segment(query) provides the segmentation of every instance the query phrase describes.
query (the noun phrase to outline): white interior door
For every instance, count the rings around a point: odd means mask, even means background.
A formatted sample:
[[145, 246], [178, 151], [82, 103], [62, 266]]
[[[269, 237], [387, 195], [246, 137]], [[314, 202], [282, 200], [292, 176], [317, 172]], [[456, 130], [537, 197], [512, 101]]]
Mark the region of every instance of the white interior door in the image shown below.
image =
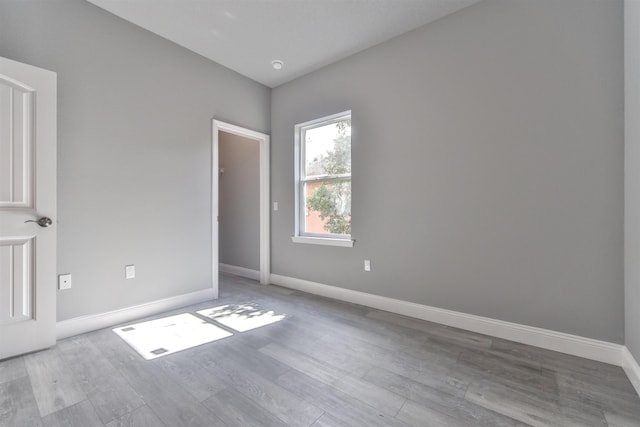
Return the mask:
[[0, 359], [48, 347], [55, 344], [56, 304], [56, 80], [56, 73], [0, 57]]

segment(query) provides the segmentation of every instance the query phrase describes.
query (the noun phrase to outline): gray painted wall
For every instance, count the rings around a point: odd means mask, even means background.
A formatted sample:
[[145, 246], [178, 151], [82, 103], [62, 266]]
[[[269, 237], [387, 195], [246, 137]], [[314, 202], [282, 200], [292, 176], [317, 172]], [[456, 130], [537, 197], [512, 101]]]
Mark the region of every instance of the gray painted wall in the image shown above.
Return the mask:
[[[615, 342], [623, 343], [624, 304], [623, 295], [623, 1], [573, 0], [487, 0], [398, 38], [279, 87], [272, 92], [272, 201], [279, 201], [280, 209], [272, 214], [272, 269], [274, 273], [433, 306]], [[353, 111], [353, 236], [357, 243], [353, 249], [296, 244], [290, 241], [294, 226], [293, 185], [293, 129], [295, 124], [348, 109]], [[372, 259], [372, 273], [363, 272], [364, 258]]]
[[625, 50], [625, 344], [636, 360], [640, 361], [640, 207], [640, 0], [625, 0], [624, 6]]
[[[58, 156], [58, 273], [73, 273], [73, 289], [58, 293], [58, 320], [108, 311], [211, 287], [211, 118], [216, 118], [268, 133], [270, 125], [270, 93], [269, 89], [112, 15], [82, 0], [0, 1], [0, 55], [58, 72], [59, 151]], [[135, 263], [137, 278], [124, 280], [124, 264]]]
[[257, 141], [220, 131], [219, 135], [219, 164], [224, 173], [220, 175], [219, 188], [219, 258], [221, 263], [260, 271], [260, 209], [259, 198], [260, 180], [259, 167], [260, 147]]

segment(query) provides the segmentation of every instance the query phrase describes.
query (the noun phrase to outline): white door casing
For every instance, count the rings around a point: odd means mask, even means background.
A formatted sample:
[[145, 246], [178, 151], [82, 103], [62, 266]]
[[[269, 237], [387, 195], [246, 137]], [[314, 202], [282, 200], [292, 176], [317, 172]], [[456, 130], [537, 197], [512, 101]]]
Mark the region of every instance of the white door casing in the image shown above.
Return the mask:
[[218, 294], [219, 255], [219, 247], [218, 219], [219, 211], [218, 207], [219, 193], [219, 131], [222, 131], [257, 141], [260, 147], [259, 161], [260, 175], [259, 205], [260, 217], [260, 284], [270, 284], [270, 202], [269, 191], [270, 187], [269, 180], [270, 139], [269, 135], [224, 122], [214, 119], [212, 125], [212, 134], [213, 138], [212, 149], [212, 268], [214, 293]]
[[[56, 73], [0, 57], [0, 359], [41, 349], [55, 344], [56, 309], [56, 147], [57, 140]], [[45, 217], [52, 218], [51, 224], [32, 222]]]

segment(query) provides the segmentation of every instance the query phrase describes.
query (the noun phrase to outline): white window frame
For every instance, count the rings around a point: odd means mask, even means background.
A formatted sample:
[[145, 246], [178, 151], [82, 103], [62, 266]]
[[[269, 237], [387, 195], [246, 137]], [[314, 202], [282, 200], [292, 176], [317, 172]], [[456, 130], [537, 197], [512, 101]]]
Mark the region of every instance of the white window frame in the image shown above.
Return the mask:
[[316, 182], [336, 181], [347, 177], [351, 180], [352, 174], [336, 176], [328, 176], [316, 177], [312, 179], [306, 179], [304, 167], [305, 167], [305, 146], [302, 134], [308, 130], [338, 122], [347, 118], [351, 118], [351, 110], [346, 111], [316, 119], [295, 125], [294, 146], [295, 168], [295, 195], [294, 199], [295, 211], [295, 231], [292, 237], [292, 242], [299, 243], [346, 247], [353, 247], [354, 241], [351, 235], [346, 235], [326, 233], [308, 233], [302, 229], [305, 222], [306, 208], [303, 195], [305, 183]]

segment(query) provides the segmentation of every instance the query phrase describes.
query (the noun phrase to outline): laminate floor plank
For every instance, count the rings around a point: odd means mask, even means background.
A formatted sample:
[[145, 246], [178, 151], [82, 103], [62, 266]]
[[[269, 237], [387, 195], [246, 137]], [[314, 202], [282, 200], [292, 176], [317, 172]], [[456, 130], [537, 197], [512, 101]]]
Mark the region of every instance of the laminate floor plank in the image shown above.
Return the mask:
[[0, 427], [13, 427], [22, 426], [37, 427], [42, 425], [41, 418], [34, 395], [32, 391], [31, 384], [27, 375], [22, 377], [0, 384]]
[[271, 343], [259, 349], [260, 352], [277, 360], [287, 365], [291, 368], [299, 371], [311, 377], [327, 384], [330, 384], [348, 374], [347, 372], [333, 367], [304, 354], [283, 346], [276, 343]]
[[585, 406], [596, 408], [611, 413], [615, 413], [630, 419], [634, 419], [640, 426], [640, 407], [636, 399], [625, 393], [609, 387], [605, 385], [595, 387], [591, 384], [583, 382], [576, 378], [566, 374], [557, 374], [558, 389], [561, 397], [561, 402], [565, 402], [571, 400], [581, 403]]
[[283, 327], [275, 326], [271, 329], [265, 330], [265, 334], [273, 341], [286, 347], [293, 348], [307, 356], [322, 362], [333, 368], [348, 372], [354, 375], [361, 375], [371, 368], [371, 359], [368, 355], [355, 351], [355, 343], [323, 332], [317, 328], [312, 328], [293, 323]]
[[611, 396], [629, 401], [635, 401], [637, 395], [633, 386], [625, 374], [611, 373], [604, 373], [600, 372], [595, 374], [590, 375], [578, 372], [563, 370], [556, 370], [557, 375], [565, 379], [565, 383], [574, 385], [587, 390], [601, 391]]
[[465, 398], [469, 401], [485, 408], [536, 427], [559, 426], [573, 427], [584, 426], [607, 426], [603, 413], [599, 411], [593, 412], [583, 412], [566, 407], [562, 407], [559, 403], [550, 401], [530, 393], [526, 393], [496, 384], [474, 383], [468, 387]]
[[[328, 354], [336, 355], [336, 359], [341, 358], [353, 366], [344, 366], [340, 368], [349, 371], [353, 375], [360, 376], [359, 371], [375, 365], [382, 366], [390, 370], [415, 375], [435, 365], [444, 364], [454, 364], [457, 358], [450, 355], [432, 352], [422, 352], [418, 355], [410, 354], [399, 349], [386, 348], [362, 339], [354, 333], [345, 337], [339, 332], [332, 332], [316, 338], [316, 352], [322, 352]], [[312, 325], [308, 329], [312, 331]]]
[[544, 365], [544, 361], [543, 357], [523, 352], [502, 351], [493, 347], [486, 349], [466, 349], [460, 352], [460, 354], [477, 355], [487, 356], [492, 359], [506, 362], [510, 365], [521, 366], [522, 368], [540, 371], [544, 369], [548, 369], [548, 367]]
[[438, 324], [378, 310], [370, 310], [366, 316], [371, 319], [382, 320], [406, 328], [417, 330], [422, 332], [434, 339], [440, 338], [451, 344], [454, 343], [463, 347], [478, 348], [484, 349], [492, 346], [492, 338], [483, 335], [461, 330]]
[[422, 405], [421, 409], [410, 407], [405, 408], [405, 416], [415, 417], [411, 414], [427, 411], [434, 411], [438, 414], [444, 414], [462, 424], [487, 427], [522, 425], [513, 419], [472, 403], [464, 399], [466, 388], [453, 389], [455, 394], [451, 394], [445, 391], [427, 386], [421, 383], [379, 368], [375, 368], [363, 378], [407, 398], [413, 404]]
[[320, 417], [311, 427], [350, 427], [351, 425], [346, 422], [336, 418], [326, 413]]
[[79, 383], [75, 381], [74, 377], [70, 368], [63, 360], [60, 356], [57, 349], [53, 348], [30, 354], [25, 356], [25, 363], [39, 410], [42, 417], [80, 402], [87, 398], [86, 394], [82, 389]]
[[295, 394], [314, 404], [332, 416], [350, 425], [367, 427], [376, 426], [385, 426], [398, 427], [407, 425], [392, 416], [388, 416], [382, 412], [339, 390], [296, 371], [290, 371], [279, 378], [278, 383]]
[[232, 345], [215, 347], [215, 351], [219, 358], [226, 358], [233, 359], [236, 365], [248, 366], [254, 372], [261, 377], [273, 382], [282, 374], [291, 369], [288, 365], [261, 352], [245, 346], [241, 344], [239, 345]]
[[[419, 381], [392, 372], [380, 367], [373, 367], [363, 378], [368, 381], [389, 390], [408, 399], [413, 400], [420, 403], [428, 401], [430, 402], [451, 401], [455, 398], [464, 398], [468, 384], [459, 381], [452, 377], [447, 377], [443, 375], [434, 375], [435, 381]], [[428, 382], [431, 384], [424, 384]]]
[[625, 416], [611, 413], [604, 411], [604, 415], [609, 427], [636, 427], [640, 424], [637, 419], [632, 419]]
[[537, 364], [524, 363], [487, 352], [481, 351], [464, 351], [458, 360], [458, 366], [464, 366], [470, 369], [470, 371], [477, 371], [493, 379], [501, 380], [526, 385], [527, 388], [534, 389], [538, 389], [555, 394], [557, 387], [555, 374], [549, 370], [544, 370]]
[[304, 400], [297, 395], [253, 371], [251, 366], [241, 365], [234, 359], [211, 355], [219, 359], [216, 365], [220, 368], [217, 374], [228, 384], [263, 408], [276, 416], [289, 425], [294, 426], [309, 426], [322, 415], [323, 411], [316, 406]]
[[57, 347], [62, 357], [91, 402], [103, 423], [107, 424], [113, 420], [134, 410], [145, 404], [142, 399], [130, 386], [126, 380], [85, 334], [65, 340], [62, 340]]
[[164, 423], [173, 427], [191, 427], [199, 426], [203, 427], [224, 426], [222, 422], [212, 414], [181, 386], [150, 364], [124, 364], [120, 369], [131, 385], [141, 396], [143, 400]]
[[0, 362], [0, 384], [20, 378], [26, 376], [27, 372], [25, 366], [23, 357], [14, 357], [16, 358], [7, 359]]
[[[246, 288], [255, 298], [263, 298], [281, 306], [284, 312], [286, 307], [293, 308], [293, 312], [299, 312], [311, 314], [318, 313], [322, 313], [322, 317], [329, 318], [334, 318], [346, 320], [355, 317], [363, 317], [370, 309], [365, 307], [298, 291], [294, 291], [286, 295], [277, 295], [270, 289], [278, 286], [266, 287], [259, 285], [251, 285]], [[233, 288], [229, 290], [233, 293]], [[242, 293], [246, 292], [242, 289]]]
[[103, 354], [91, 341], [87, 335], [80, 335], [60, 341], [57, 345], [57, 349], [65, 364], [73, 374], [77, 382], [90, 381], [94, 378], [114, 374], [118, 372]]
[[123, 340], [110, 328], [107, 328], [84, 334], [98, 350], [114, 369], [118, 370], [119, 366], [123, 363], [127, 363], [133, 361], [143, 361], [144, 359], [131, 347]]
[[404, 404], [407, 399], [389, 390], [362, 379], [348, 375], [334, 381], [331, 386], [377, 409], [383, 413], [390, 416], [396, 416]]
[[212, 396], [216, 393], [227, 388], [227, 384], [215, 375], [215, 364], [205, 365], [194, 358], [191, 351], [175, 353], [165, 357], [157, 359], [154, 364], [160, 367], [165, 374], [171, 379], [182, 386], [186, 390], [193, 395], [198, 402], [202, 402]]
[[42, 418], [43, 427], [98, 427], [104, 425], [98, 416], [92, 405], [87, 399], [83, 401], [48, 415]]
[[430, 408], [419, 405], [416, 403], [408, 400], [398, 415], [398, 419], [413, 427], [422, 427], [427, 425], [430, 427], [470, 427], [474, 425], [464, 421], [458, 420], [448, 414], [437, 411]]
[[[374, 322], [371, 318], [361, 317], [356, 320], [349, 319], [341, 320], [332, 320], [326, 324], [331, 330], [334, 336], [338, 335], [349, 341], [353, 340], [362, 341], [388, 351], [395, 352], [400, 352], [417, 359], [431, 359], [435, 358], [453, 361], [457, 359], [462, 348], [451, 344], [443, 345], [433, 341], [430, 336], [419, 331], [398, 327], [396, 325], [382, 322]], [[322, 323], [322, 318], [313, 320], [314, 324]]]
[[492, 350], [498, 351], [507, 354], [538, 358], [542, 368], [550, 370], [554, 372], [568, 374], [577, 376], [581, 376], [595, 385], [605, 384], [609, 386], [637, 397], [636, 392], [623, 370], [620, 367], [567, 354], [514, 342], [498, 339], [493, 339]]
[[228, 427], [286, 427], [288, 424], [278, 418], [239, 392], [234, 387], [230, 387], [217, 393], [213, 396], [205, 401], [204, 405], [220, 418]]
[[169, 427], [159, 419], [148, 406], [145, 405], [107, 424], [106, 427]]
[[95, 378], [82, 384], [83, 389], [94, 407], [102, 422], [106, 424], [120, 417], [129, 413], [145, 404], [142, 398], [129, 384], [122, 374], [118, 373], [110, 374]]

